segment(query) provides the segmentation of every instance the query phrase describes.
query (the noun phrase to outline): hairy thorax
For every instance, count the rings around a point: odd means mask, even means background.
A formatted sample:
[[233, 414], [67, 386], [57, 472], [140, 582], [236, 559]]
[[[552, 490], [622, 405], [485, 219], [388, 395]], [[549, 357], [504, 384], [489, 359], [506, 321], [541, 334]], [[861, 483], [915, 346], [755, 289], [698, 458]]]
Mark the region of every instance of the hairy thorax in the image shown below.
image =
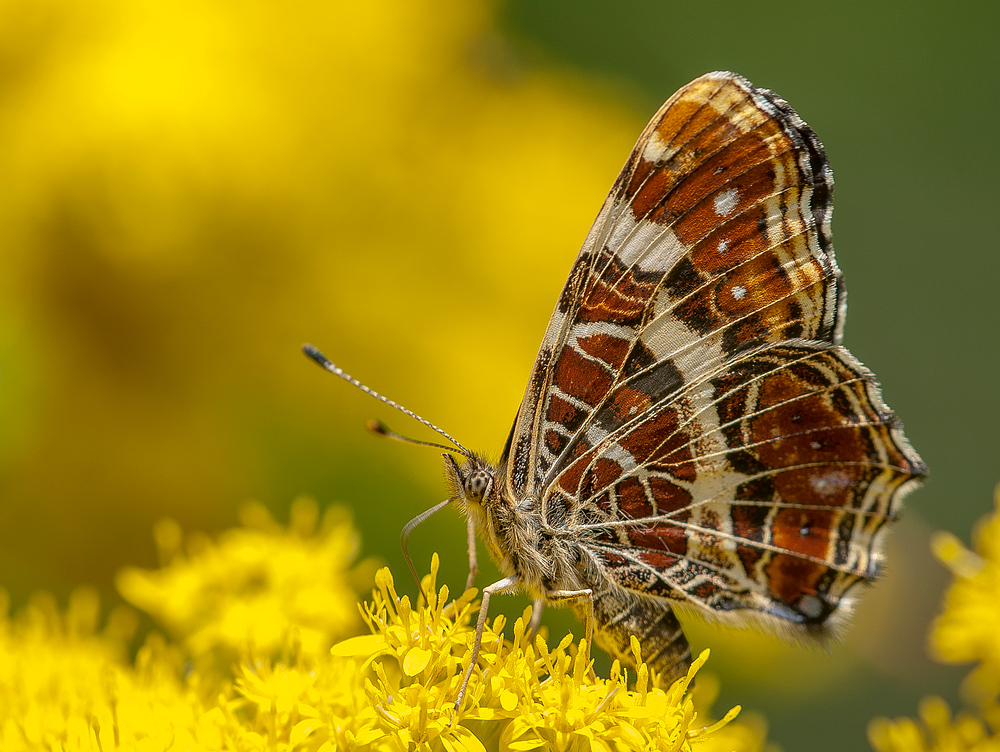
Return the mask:
[[552, 591], [577, 589], [581, 587], [578, 567], [582, 563], [579, 549], [562, 531], [548, 526], [539, 511], [537, 500], [517, 500], [510, 498], [496, 482], [496, 468], [481, 456], [474, 456], [459, 466], [450, 456], [445, 456], [445, 471], [457, 506], [473, 518], [476, 529], [486, 544], [494, 561], [505, 576], [517, 578], [522, 588], [535, 598], [548, 601], [547, 594]]

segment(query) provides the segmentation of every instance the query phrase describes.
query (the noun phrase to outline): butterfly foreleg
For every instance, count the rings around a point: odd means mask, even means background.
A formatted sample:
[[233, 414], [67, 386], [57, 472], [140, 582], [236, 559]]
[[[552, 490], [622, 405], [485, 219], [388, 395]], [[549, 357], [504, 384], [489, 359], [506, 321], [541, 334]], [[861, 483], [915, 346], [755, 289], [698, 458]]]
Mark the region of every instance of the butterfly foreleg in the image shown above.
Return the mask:
[[468, 547], [469, 569], [465, 589], [468, 590], [474, 586], [475, 578], [479, 571], [477, 564], [477, 548], [475, 523], [472, 514], [469, 514], [467, 518], [467, 537]]
[[517, 587], [520, 583], [517, 577], [506, 577], [483, 588], [482, 600], [477, 622], [475, 638], [471, 657], [453, 707], [458, 710], [464, 697], [479, 655], [484, 630], [491, 596], [496, 593], [508, 592]]
[[540, 623], [542, 614], [544, 607], [544, 600], [540, 598], [533, 599], [532, 614], [528, 627], [527, 633], [529, 640], [533, 639], [538, 630]]

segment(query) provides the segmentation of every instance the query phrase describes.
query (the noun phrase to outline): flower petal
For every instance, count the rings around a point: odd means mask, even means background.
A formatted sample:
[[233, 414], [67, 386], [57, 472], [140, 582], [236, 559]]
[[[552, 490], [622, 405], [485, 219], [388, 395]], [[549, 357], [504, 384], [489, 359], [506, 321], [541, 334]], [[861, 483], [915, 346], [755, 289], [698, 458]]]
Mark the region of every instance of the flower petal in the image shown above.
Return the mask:
[[403, 660], [402, 665], [403, 670], [406, 675], [412, 677], [420, 673], [428, 664], [432, 656], [431, 651], [416, 647], [412, 647], [406, 654]]
[[370, 657], [387, 651], [388, 647], [383, 636], [379, 635], [364, 635], [346, 639], [334, 645], [330, 651], [332, 655], [340, 657]]

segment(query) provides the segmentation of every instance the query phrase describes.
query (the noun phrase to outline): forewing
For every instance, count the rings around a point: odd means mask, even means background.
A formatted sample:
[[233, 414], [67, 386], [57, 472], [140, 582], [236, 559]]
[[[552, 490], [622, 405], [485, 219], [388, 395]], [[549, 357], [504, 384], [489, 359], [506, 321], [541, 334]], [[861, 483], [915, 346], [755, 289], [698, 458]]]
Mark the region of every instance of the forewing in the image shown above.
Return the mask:
[[572, 446], [584, 436], [593, 445], [608, 428], [597, 424], [598, 416], [616, 423], [648, 408], [650, 394], [662, 395], [717, 369], [738, 353], [791, 338], [839, 342], [844, 295], [828, 239], [833, 179], [818, 139], [782, 99], [732, 73], [712, 73], [695, 80], [671, 97], [648, 124], [601, 210], [575, 262], [545, 335], [502, 461], [507, 494], [514, 499], [538, 498], [567, 463]]
[[873, 376], [841, 346], [796, 340], [738, 354], [723, 367], [656, 401], [634, 420], [626, 422], [591, 447], [584, 440], [575, 444], [572, 459], [547, 493], [543, 508], [557, 511], [608, 576], [627, 589], [684, 603], [706, 614], [738, 622], [756, 619], [778, 629], [824, 632], [852, 587], [875, 577], [879, 569], [881, 532], [897, 513], [901, 499], [926, 470], [904, 436], [899, 422], [882, 400]]

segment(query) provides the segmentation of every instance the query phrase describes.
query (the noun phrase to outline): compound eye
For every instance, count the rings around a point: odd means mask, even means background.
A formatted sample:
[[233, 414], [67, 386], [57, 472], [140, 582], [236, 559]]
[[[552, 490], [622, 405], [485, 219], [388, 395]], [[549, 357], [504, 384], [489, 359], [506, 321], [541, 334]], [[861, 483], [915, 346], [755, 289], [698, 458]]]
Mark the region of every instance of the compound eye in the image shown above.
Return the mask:
[[482, 470], [476, 470], [466, 479], [465, 486], [466, 493], [472, 498], [479, 499], [486, 493], [490, 479], [489, 474]]

